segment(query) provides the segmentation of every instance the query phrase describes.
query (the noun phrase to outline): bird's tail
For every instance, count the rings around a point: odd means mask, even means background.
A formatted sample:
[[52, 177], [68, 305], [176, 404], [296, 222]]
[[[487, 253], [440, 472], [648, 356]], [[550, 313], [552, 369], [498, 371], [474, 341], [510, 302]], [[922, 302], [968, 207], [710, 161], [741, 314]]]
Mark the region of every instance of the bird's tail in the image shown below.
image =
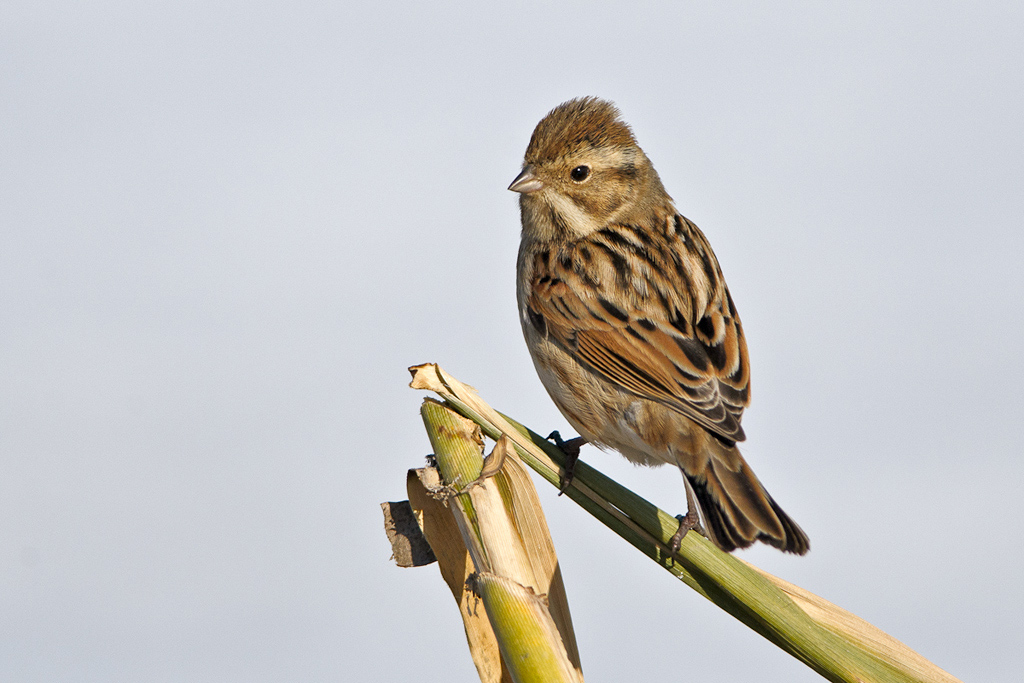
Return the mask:
[[738, 459], [739, 468], [734, 470], [712, 457], [703, 472], [696, 475], [684, 473], [695, 494], [709, 536], [714, 543], [726, 552], [750, 546], [754, 541], [761, 541], [787, 552], [803, 555], [809, 550], [809, 539], [799, 526], [784, 512], [766, 491], [742, 457]]

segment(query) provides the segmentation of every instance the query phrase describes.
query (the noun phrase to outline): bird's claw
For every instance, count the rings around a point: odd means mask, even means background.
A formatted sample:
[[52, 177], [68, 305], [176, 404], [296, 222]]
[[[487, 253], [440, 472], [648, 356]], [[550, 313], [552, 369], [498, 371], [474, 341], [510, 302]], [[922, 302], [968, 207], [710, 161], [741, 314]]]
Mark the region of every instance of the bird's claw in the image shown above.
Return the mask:
[[672, 556], [676, 554], [685, 535], [691, 530], [696, 530], [703, 535], [704, 532], [699, 523], [699, 516], [695, 510], [691, 507], [685, 515], [677, 515], [676, 518], [679, 522], [679, 526], [677, 530], [670, 540], [670, 548]]
[[582, 437], [577, 437], [564, 442], [559, 432], [556, 430], [547, 435], [547, 439], [553, 442], [566, 456], [566, 461], [563, 467], [563, 473], [560, 478], [559, 491], [559, 496], [565, 493], [569, 488], [573, 480], [575, 467], [576, 463], [579, 458], [581, 446], [585, 444], [586, 440]]

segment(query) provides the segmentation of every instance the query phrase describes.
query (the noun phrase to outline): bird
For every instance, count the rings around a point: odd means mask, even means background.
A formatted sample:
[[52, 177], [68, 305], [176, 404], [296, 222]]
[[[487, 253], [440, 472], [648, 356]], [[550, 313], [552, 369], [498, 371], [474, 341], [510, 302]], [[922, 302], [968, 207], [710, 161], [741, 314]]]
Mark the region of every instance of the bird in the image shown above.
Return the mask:
[[675, 465], [683, 474], [688, 510], [671, 542], [673, 553], [689, 529], [702, 530], [724, 552], [761, 542], [800, 556], [810, 550], [808, 537], [767, 492], [736, 446], [746, 438], [740, 419], [750, 400], [750, 372], [746, 337], [716, 256], [702, 230], [678, 212], [660, 177], [612, 102], [589, 96], [570, 100], [552, 109], [533, 130], [521, 171], [508, 188], [519, 194], [522, 230], [517, 262], [517, 301], [524, 336], [539, 378], [557, 407], [580, 437], [564, 443], [571, 456], [585, 442], [616, 451], [635, 464], [650, 466]]

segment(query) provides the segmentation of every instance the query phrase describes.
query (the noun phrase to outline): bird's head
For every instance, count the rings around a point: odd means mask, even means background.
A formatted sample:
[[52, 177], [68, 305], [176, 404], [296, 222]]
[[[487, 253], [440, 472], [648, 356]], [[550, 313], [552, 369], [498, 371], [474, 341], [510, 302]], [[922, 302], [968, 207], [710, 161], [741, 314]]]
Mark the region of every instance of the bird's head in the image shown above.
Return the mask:
[[564, 237], [581, 237], [614, 221], [631, 221], [637, 212], [648, 217], [654, 208], [670, 201], [651, 163], [637, 143], [628, 125], [620, 120], [618, 111], [612, 103], [592, 97], [572, 99], [556, 107], [537, 124], [526, 152], [522, 171], [508, 188], [519, 193], [524, 229], [556, 233], [532, 235], [538, 239], [550, 238], [559, 233]]

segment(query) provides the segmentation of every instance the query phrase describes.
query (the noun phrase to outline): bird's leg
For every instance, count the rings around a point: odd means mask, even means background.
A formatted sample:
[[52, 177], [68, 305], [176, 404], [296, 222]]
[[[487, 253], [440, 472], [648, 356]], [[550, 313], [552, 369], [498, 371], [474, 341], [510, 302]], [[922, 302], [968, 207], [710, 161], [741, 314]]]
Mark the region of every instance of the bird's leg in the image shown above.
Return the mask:
[[698, 510], [692, 488], [684, 472], [683, 474], [688, 510], [685, 515], [676, 515], [679, 522], [679, 526], [676, 532], [670, 539], [670, 549], [672, 554], [675, 555], [679, 548], [682, 540], [690, 529], [694, 529], [703, 535], [705, 535], [700, 523]]
[[574, 475], [575, 464], [579, 458], [581, 446], [588, 442], [582, 437], [576, 437], [568, 441], [564, 441], [557, 430], [549, 434], [547, 439], [551, 441], [565, 453], [566, 457], [566, 461], [564, 467], [564, 473], [561, 479], [559, 487], [559, 496], [565, 493], [568, 489], [573, 479]]

